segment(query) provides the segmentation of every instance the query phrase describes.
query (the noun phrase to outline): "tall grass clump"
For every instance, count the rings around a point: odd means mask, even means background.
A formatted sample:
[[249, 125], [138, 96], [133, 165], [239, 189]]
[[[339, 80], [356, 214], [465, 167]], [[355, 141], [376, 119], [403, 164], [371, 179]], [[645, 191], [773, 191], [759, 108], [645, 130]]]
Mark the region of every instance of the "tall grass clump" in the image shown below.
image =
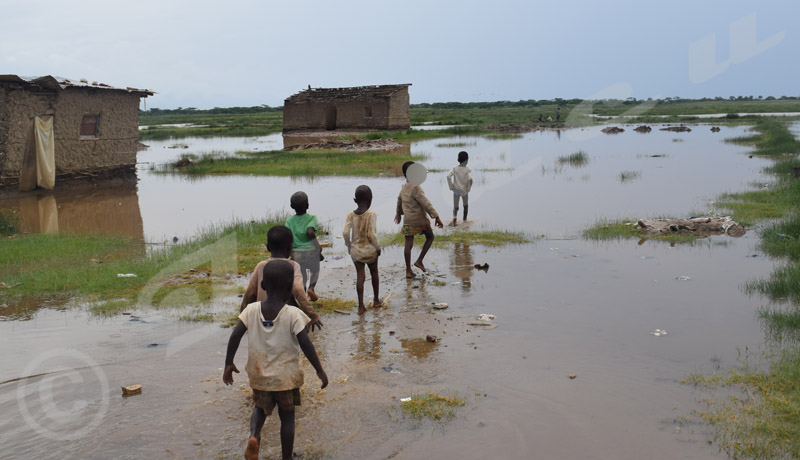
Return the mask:
[[754, 130], [758, 133], [753, 135], [728, 139], [727, 141], [742, 145], [747, 145], [755, 147], [754, 154], [758, 155], [771, 156], [800, 153], [800, 142], [797, 141], [785, 123], [771, 118], [763, 118], [758, 120], [754, 126]]
[[589, 163], [589, 158], [587, 152], [580, 150], [576, 152], [568, 155], [560, 156], [556, 159], [556, 162], [561, 165], [566, 164], [573, 167], [580, 167], [584, 166]]

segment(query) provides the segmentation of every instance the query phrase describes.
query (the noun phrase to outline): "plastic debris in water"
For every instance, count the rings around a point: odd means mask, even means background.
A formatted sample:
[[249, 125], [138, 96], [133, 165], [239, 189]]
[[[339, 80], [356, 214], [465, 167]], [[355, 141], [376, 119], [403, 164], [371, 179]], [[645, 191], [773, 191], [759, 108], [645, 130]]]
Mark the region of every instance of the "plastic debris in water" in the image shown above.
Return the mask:
[[476, 319], [480, 321], [491, 321], [495, 319], [496, 317], [495, 315], [487, 314], [480, 314], [476, 316]]
[[446, 309], [448, 308], [448, 304], [446, 303], [434, 303], [432, 304], [434, 309]]
[[651, 334], [657, 337], [667, 335], [667, 331], [660, 329], [655, 329]]
[[411, 397], [407, 397], [405, 398], [401, 398], [400, 401], [403, 402], [409, 402], [413, 399]]
[[690, 277], [686, 276], [680, 276], [676, 277], [676, 280], [685, 281], [687, 281], [691, 279]]

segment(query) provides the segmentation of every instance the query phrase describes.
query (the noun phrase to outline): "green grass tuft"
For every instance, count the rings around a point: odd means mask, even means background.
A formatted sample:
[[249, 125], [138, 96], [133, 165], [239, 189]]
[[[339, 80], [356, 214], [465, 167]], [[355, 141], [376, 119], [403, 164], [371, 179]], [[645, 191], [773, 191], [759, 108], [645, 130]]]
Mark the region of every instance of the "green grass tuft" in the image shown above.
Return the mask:
[[584, 150], [580, 150], [576, 152], [569, 155], [560, 156], [556, 159], [556, 163], [562, 165], [567, 164], [573, 167], [582, 167], [588, 164], [589, 160], [588, 154]]
[[[514, 245], [530, 243], [532, 239], [522, 233], [502, 230], [494, 231], [455, 231], [451, 233], [443, 233], [435, 234], [433, 246], [439, 248], [446, 248], [455, 243], [471, 245], [478, 245], [490, 247], [496, 247], [508, 245]], [[380, 241], [382, 246], [398, 245], [405, 245], [405, 236], [399, 233], [393, 233], [380, 235]], [[414, 239], [417, 246], [423, 245], [425, 239], [424, 235], [416, 235]]]
[[453, 419], [457, 409], [466, 405], [466, 400], [459, 397], [457, 393], [453, 393], [446, 397], [432, 392], [427, 395], [411, 395], [411, 401], [403, 402], [401, 404], [402, 413], [418, 420], [427, 419], [444, 423]]

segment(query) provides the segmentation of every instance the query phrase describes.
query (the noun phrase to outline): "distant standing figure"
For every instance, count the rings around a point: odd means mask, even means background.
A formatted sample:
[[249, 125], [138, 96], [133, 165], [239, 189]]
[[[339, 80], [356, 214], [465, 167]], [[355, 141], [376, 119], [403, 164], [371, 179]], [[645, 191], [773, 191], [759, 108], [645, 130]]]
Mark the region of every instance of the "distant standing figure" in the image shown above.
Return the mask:
[[538, 121], [541, 122], [543, 121], [543, 118], [541, 113], [538, 118]]
[[[293, 236], [292, 257], [300, 266], [304, 284], [309, 298], [312, 302], [318, 299], [315, 289], [319, 276], [320, 268], [320, 262], [323, 258], [321, 253], [322, 249], [316, 237], [317, 223], [317, 217], [307, 213], [309, 206], [308, 196], [305, 192], [299, 191], [290, 196], [290, 206], [297, 214], [288, 218], [285, 224], [292, 232]], [[306, 275], [306, 270], [310, 271], [310, 275]]]
[[561, 114], [560, 107], [558, 107], [556, 113], [556, 121], [557, 123], [560, 119]]
[[459, 199], [461, 199], [463, 206], [463, 221], [466, 222], [468, 213], [468, 197], [473, 181], [471, 170], [467, 165], [469, 158], [467, 151], [461, 151], [458, 155], [458, 160], [459, 164], [451, 169], [447, 176], [447, 180], [449, 188], [453, 193], [453, 213], [452, 226], [456, 225], [459, 206]]
[[[403, 215], [403, 222], [402, 233], [405, 237], [404, 257], [406, 266], [406, 278], [413, 278], [415, 275], [411, 267], [410, 258], [415, 234], [424, 234], [426, 239], [418, 259], [414, 262], [414, 266], [425, 272], [426, 270], [423, 263], [423, 259], [433, 243], [434, 235], [427, 215], [434, 219], [437, 227], [442, 228], [443, 224], [438, 214], [420, 186], [407, 181], [402, 186], [397, 202], [396, 215], [394, 221], [399, 224]], [[415, 162], [407, 160], [402, 167], [403, 174], [406, 178], [407, 169]]]
[[381, 253], [381, 248], [376, 234], [377, 230], [376, 224], [377, 216], [375, 212], [369, 209], [373, 199], [371, 189], [365, 185], [361, 185], [356, 188], [354, 201], [357, 205], [356, 209], [347, 214], [343, 231], [343, 239], [355, 266], [357, 274], [356, 287], [358, 299], [358, 314], [363, 315], [366, 311], [363, 299], [365, 279], [365, 265], [369, 267], [373, 292], [373, 308], [379, 308], [383, 305], [379, 297], [379, 283], [378, 258]]

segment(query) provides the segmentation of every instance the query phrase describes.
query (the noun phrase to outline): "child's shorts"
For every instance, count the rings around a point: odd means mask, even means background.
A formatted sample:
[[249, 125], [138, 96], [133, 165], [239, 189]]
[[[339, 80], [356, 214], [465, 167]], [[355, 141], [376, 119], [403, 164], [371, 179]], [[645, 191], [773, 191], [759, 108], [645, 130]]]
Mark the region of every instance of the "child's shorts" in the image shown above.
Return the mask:
[[406, 236], [415, 236], [415, 235], [423, 232], [432, 230], [430, 224], [426, 224], [419, 226], [403, 225], [401, 233]]
[[301, 406], [301, 399], [299, 387], [292, 390], [280, 391], [266, 391], [253, 389], [253, 393], [254, 405], [263, 409], [267, 415], [271, 415], [276, 404], [282, 412], [294, 411], [294, 406]]

